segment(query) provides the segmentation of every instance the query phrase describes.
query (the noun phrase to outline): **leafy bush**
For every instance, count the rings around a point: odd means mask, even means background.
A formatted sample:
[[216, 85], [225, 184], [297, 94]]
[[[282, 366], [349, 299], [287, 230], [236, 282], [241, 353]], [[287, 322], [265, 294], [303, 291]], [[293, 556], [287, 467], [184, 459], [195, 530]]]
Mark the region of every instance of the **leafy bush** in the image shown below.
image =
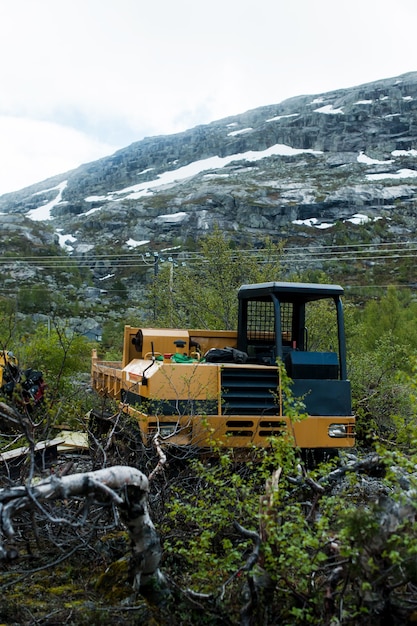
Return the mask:
[[213, 232], [200, 242], [200, 254], [183, 266], [174, 267], [172, 263], [165, 264], [160, 270], [149, 291], [148, 306], [153, 318], [153, 324], [163, 327], [179, 328], [183, 327], [221, 329], [235, 329], [237, 324], [237, 291], [241, 284], [277, 280], [280, 274], [281, 247], [273, 244], [270, 240], [266, 240], [260, 253], [262, 262], [253, 254], [247, 254], [244, 249], [235, 249], [232, 242], [226, 239], [220, 229], [216, 228]]

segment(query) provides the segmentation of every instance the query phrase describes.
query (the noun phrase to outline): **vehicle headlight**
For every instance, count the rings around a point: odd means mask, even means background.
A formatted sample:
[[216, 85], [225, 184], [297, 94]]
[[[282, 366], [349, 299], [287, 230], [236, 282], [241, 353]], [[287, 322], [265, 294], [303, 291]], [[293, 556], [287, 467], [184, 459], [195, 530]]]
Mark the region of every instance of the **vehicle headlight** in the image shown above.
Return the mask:
[[159, 425], [159, 431], [161, 436], [163, 437], [167, 437], [175, 433], [177, 429], [177, 423], [162, 423], [160, 424]]
[[178, 431], [179, 426], [177, 422], [168, 422], [150, 421], [148, 425], [148, 434], [151, 436], [159, 435], [164, 438], [170, 436], [174, 434]]
[[335, 424], [329, 424], [328, 433], [329, 437], [336, 438], [346, 438], [348, 435], [348, 429], [346, 424], [333, 423]]

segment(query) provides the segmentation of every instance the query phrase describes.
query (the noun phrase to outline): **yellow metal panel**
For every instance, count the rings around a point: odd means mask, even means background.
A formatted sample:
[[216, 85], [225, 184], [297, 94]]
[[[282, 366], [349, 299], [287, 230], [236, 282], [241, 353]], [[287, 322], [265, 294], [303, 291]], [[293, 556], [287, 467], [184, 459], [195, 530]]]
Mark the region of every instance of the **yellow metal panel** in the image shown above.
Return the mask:
[[[286, 433], [294, 435], [292, 441], [295, 446], [303, 448], [348, 448], [355, 445], [354, 425], [355, 421], [353, 416], [312, 417], [293, 423], [286, 417], [273, 416], [265, 418], [258, 416], [162, 416], [158, 417], [145, 415], [130, 407], [126, 408], [129, 413], [137, 419], [144, 441], [149, 443], [158, 430], [162, 435], [161, 439], [162, 443], [180, 445], [188, 445], [199, 448], [210, 448], [217, 445], [235, 448], [245, 448], [253, 446], [268, 447], [273, 436], [279, 437]], [[345, 438], [331, 438], [328, 433], [330, 424], [342, 424], [348, 427], [349, 435]], [[168, 432], [174, 433], [168, 436]]]
[[[288, 432], [293, 435], [294, 445], [303, 448], [330, 448], [351, 447], [355, 444], [354, 425], [356, 419], [352, 416], [326, 416], [314, 417], [310, 416], [298, 422], [291, 423], [288, 417], [273, 416], [263, 417], [257, 416], [209, 416], [202, 422], [198, 422], [194, 417], [193, 424], [193, 445], [202, 446], [216, 442], [228, 447], [269, 446], [269, 438]], [[335, 438], [329, 436], [329, 428], [331, 424], [349, 425], [349, 436], [345, 438]]]
[[189, 330], [189, 335], [191, 340], [200, 346], [201, 355], [204, 355], [209, 349], [213, 348], [236, 347], [237, 341], [237, 331], [225, 331], [217, 330], [219, 331], [199, 330]]
[[[154, 354], [157, 355], [172, 354], [176, 352], [184, 353], [189, 356], [195, 352], [196, 348], [193, 344], [199, 344], [201, 356], [212, 347], [224, 348], [225, 346], [236, 347], [237, 337], [237, 331], [210, 330], [200, 329], [192, 330], [176, 329], [142, 328], [134, 327], [126, 325], [124, 329], [123, 363], [121, 367], [125, 367], [133, 360], [139, 358], [144, 358], [151, 355], [152, 351], [152, 343]], [[132, 341], [137, 335], [138, 331], [141, 331], [143, 342], [142, 351], [138, 351]], [[173, 343], [177, 340], [181, 340], [185, 342], [184, 348], [179, 348]]]
[[147, 391], [148, 397], [156, 400], [167, 399], [196, 400], [217, 400], [219, 394], [218, 377], [218, 373], [220, 366], [216, 364], [202, 363], [177, 364], [164, 362], [151, 376], [147, 382]]

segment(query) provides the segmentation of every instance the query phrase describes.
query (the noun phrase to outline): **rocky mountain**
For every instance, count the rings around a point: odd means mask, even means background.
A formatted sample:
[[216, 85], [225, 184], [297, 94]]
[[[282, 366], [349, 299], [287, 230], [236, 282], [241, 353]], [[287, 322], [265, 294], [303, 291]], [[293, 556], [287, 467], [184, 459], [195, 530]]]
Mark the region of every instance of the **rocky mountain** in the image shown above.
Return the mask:
[[[197, 239], [217, 224], [238, 242], [250, 240], [255, 247], [266, 234], [276, 241], [284, 240], [289, 248], [304, 250], [356, 241], [367, 233], [367, 243], [394, 242], [409, 245], [416, 228], [415, 194], [417, 187], [417, 71], [400, 76], [323, 94], [303, 95], [197, 127], [175, 135], [145, 138], [107, 157], [0, 198], [2, 226], [3, 254], [66, 256], [74, 263], [92, 269], [90, 289], [101, 289], [100, 281], [111, 275], [113, 280], [123, 278], [112, 273], [112, 258], [127, 258], [142, 259], [147, 266], [146, 256], [172, 247], [183, 252], [192, 249]], [[13, 288], [14, 270], [9, 266], [8, 283]]]

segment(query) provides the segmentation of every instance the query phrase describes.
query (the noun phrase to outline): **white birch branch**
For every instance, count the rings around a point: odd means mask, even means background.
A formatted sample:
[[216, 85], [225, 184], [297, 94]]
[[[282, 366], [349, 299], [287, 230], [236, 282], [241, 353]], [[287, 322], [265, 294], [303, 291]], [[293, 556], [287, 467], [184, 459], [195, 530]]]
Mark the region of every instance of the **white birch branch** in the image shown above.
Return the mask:
[[115, 466], [94, 471], [58, 477], [53, 475], [34, 485], [10, 487], [0, 490], [0, 559], [7, 559], [11, 556], [4, 543], [4, 539], [14, 539], [13, 519], [20, 511], [37, 508], [43, 511], [41, 502], [82, 496], [99, 495], [101, 500], [112, 501], [120, 510], [122, 519], [126, 525], [129, 532], [132, 546], [131, 571], [134, 589], [138, 589], [152, 578], [160, 584], [165, 580], [159, 570], [161, 555], [160, 540], [149, 514], [148, 499], [149, 485], [147, 477], [137, 469], [129, 466]]

